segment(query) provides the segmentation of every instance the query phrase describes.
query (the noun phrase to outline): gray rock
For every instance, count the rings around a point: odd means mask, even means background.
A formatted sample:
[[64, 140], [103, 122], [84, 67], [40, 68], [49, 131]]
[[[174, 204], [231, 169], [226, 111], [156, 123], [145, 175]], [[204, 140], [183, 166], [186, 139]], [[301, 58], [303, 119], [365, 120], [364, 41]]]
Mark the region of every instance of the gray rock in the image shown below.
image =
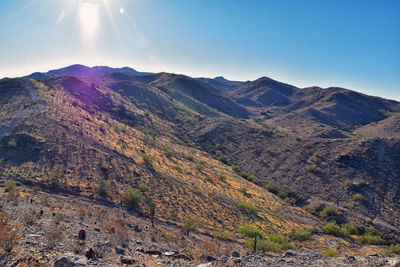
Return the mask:
[[121, 248], [115, 247], [115, 251], [116, 253], [121, 255], [125, 255], [125, 249]]
[[67, 257], [63, 257], [58, 259], [54, 262], [54, 267], [74, 267], [76, 266], [74, 262], [73, 262], [69, 259]]
[[232, 257], [236, 257], [236, 258], [240, 257], [240, 253], [237, 251], [233, 251], [232, 253]]
[[289, 250], [285, 252], [282, 256], [283, 257], [294, 257], [298, 255], [299, 253], [293, 250]]

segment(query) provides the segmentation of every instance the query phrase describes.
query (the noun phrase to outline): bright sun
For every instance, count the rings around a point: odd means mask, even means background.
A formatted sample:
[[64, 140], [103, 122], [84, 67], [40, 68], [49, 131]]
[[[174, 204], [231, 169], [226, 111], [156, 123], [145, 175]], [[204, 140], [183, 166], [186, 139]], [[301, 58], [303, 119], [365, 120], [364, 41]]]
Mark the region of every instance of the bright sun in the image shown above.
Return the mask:
[[89, 2], [86, 2], [79, 4], [79, 18], [81, 26], [81, 30], [83, 37], [86, 41], [91, 42], [95, 39], [97, 31], [99, 24], [99, 7], [97, 4]]

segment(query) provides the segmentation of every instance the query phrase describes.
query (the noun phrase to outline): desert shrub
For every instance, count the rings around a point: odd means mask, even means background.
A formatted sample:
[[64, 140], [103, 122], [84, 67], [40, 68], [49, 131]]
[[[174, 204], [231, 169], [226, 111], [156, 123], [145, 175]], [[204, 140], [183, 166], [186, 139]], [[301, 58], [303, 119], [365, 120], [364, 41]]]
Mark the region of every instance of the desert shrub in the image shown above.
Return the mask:
[[11, 253], [14, 248], [18, 245], [21, 237], [20, 234], [21, 225], [11, 222], [10, 221], [7, 215], [3, 212], [1, 212], [0, 215], [0, 246], [6, 254], [7, 254]]
[[274, 243], [279, 244], [280, 250], [285, 250], [292, 249], [293, 247], [291, 243], [286, 239], [286, 237], [280, 234], [271, 234], [267, 236], [266, 239]]
[[400, 254], [400, 244], [392, 244], [391, 246], [390, 244], [389, 252], [396, 254]]
[[202, 171], [204, 168], [204, 163], [199, 163], [195, 165], [195, 167], [198, 171]]
[[272, 182], [269, 182], [263, 186], [265, 189], [274, 194], [278, 194], [279, 190], [277, 186]]
[[227, 231], [221, 231], [219, 232], [218, 232], [214, 234], [214, 238], [218, 240], [229, 240], [230, 238], [230, 233]]
[[241, 212], [249, 216], [256, 216], [259, 210], [258, 207], [255, 206], [245, 202], [239, 202], [237, 205], [237, 206]]
[[341, 225], [341, 231], [345, 236], [356, 235], [358, 234], [358, 230], [357, 226], [353, 225], [355, 224], [350, 223], [346, 223]]
[[248, 192], [248, 188], [245, 186], [241, 186], [243, 187], [240, 187], [239, 191], [243, 193], [243, 194], [247, 194]]
[[293, 198], [296, 199], [297, 197], [297, 192], [292, 189], [286, 186], [283, 189], [278, 192], [278, 196], [282, 198], [283, 199], [289, 198]]
[[140, 202], [144, 200], [144, 197], [139, 189], [135, 189], [131, 188], [123, 192], [122, 198], [124, 202], [129, 208], [133, 208], [137, 207]]
[[348, 178], [346, 178], [343, 183], [345, 183], [343, 184], [347, 187], [351, 187], [353, 184], [353, 182]]
[[186, 219], [183, 225], [182, 229], [184, 233], [185, 234], [189, 236], [190, 232], [192, 232], [196, 230], [198, 226], [199, 222], [199, 218], [195, 217], [191, 217], [187, 219]]
[[239, 173], [241, 172], [241, 168], [240, 167], [236, 165], [232, 165], [232, 167], [231, 167], [234, 172]]
[[190, 154], [189, 154], [185, 156], [186, 159], [193, 162], [194, 160], [194, 155]]
[[[269, 252], [277, 252], [281, 250], [281, 248], [280, 244], [276, 243], [266, 239], [262, 239], [258, 241], [257, 250], [258, 250], [264, 253], [268, 251]], [[248, 240], [248, 242], [246, 242], [246, 246], [247, 246], [250, 248], [252, 248], [252, 240]]]
[[287, 197], [284, 201], [289, 204], [291, 205], [295, 205], [296, 203], [296, 199], [295, 198], [291, 198]]
[[139, 190], [144, 193], [145, 192], [149, 191], [150, 189], [148, 185], [144, 183], [142, 185], [141, 183], [138, 187]]
[[325, 219], [330, 217], [335, 216], [337, 215], [336, 210], [336, 208], [332, 206], [326, 206], [319, 214], [320, 217]]
[[110, 191], [111, 189], [111, 185], [110, 181], [107, 181], [103, 179], [99, 179], [97, 183], [97, 191], [102, 197], [106, 197]]
[[359, 193], [355, 193], [357, 194], [354, 194], [352, 198], [353, 198], [354, 201], [358, 201], [361, 202], [365, 201], [365, 197]]
[[150, 166], [152, 166], [153, 162], [155, 158], [155, 157], [149, 154], [144, 154], [142, 157], [143, 162], [147, 165]]
[[252, 175], [244, 171], [240, 171], [239, 174], [241, 177], [249, 181], [254, 183], [256, 182], [256, 178]]
[[227, 176], [221, 173], [220, 173], [218, 177], [221, 181], [225, 181], [227, 178]]
[[329, 248], [327, 249], [322, 252], [325, 256], [330, 257], [337, 257], [338, 255], [338, 251], [334, 249]]
[[10, 179], [6, 181], [4, 185], [5, 187], [5, 191], [8, 192], [14, 191], [16, 187], [16, 182], [12, 179]]
[[336, 222], [337, 221], [330, 221], [330, 222], [326, 224], [326, 225], [322, 227], [326, 234], [331, 235], [337, 236], [341, 236], [343, 235], [342, 231], [340, 227]]
[[243, 225], [238, 229], [239, 233], [241, 233], [242, 236], [253, 239], [251, 243], [250, 244], [250, 240], [248, 244], [250, 246], [248, 247], [253, 249], [253, 251], [256, 251], [258, 246], [258, 240], [263, 238], [263, 234], [261, 230], [259, 228], [251, 226], [252, 225]]
[[312, 207], [309, 205], [307, 205], [303, 207], [304, 210], [309, 213], [314, 215], [316, 214], [316, 210]]
[[300, 229], [296, 230], [293, 230], [291, 233], [291, 238], [298, 241], [303, 242], [309, 240], [312, 234], [310, 230], [306, 229]]
[[225, 155], [219, 154], [218, 156], [217, 154], [217, 159], [222, 162], [222, 163], [227, 164], [229, 163], [227, 157]]
[[179, 171], [182, 171], [182, 167], [179, 165], [173, 165], [173, 168]]
[[376, 230], [374, 227], [370, 226], [366, 228], [364, 234], [358, 238], [360, 242], [372, 245], [382, 245], [386, 244], [386, 240], [380, 236], [380, 235]]
[[171, 158], [176, 156], [177, 153], [172, 148], [168, 147], [164, 147], [163, 149], [163, 153], [167, 158]]

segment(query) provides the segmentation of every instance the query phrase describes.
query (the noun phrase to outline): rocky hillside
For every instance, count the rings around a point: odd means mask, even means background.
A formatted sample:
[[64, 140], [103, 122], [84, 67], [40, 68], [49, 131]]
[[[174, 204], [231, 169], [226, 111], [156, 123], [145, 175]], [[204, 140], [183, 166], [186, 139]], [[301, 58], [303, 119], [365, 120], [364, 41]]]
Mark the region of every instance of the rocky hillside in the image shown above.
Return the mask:
[[[369, 253], [389, 253], [389, 245], [399, 240], [400, 184], [399, 137], [394, 130], [400, 110], [398, 102], [368, 96], [341, 88], [324, 89], [313, 87], [302, 89], [264, 77], [255, 81], [235, 82], [219, 77], [211, 79], [164, 73], [141, 73], [129, 68], [88, 67], [75, 65], [66, 68], [15, 79], [0, 80], [0, 181], [5, 185], [0, 207], [10, 222], [2, 225], [22, 224], [19, 242], [12, 251], [18, 255], [2, 259], [9, 264], [25, 257], [33, 241], [37, 245], [33, 255], [46, 254], [47, 258], [35, 257], [39, 262], [53, 264], [61, 254], [74, 253], [81, 255], [110, 239], [110, 229], [97, 226], [108, 223], [123, 228], [132, 238], [125, 244], [126, 256], [136, 255], [141, 241], [144, 251], [157, 250], [156, 258], [142, 251], [140, 260], [136, 259], [135, 263], [156, 262], [175, 244], [174, 251], [187, 257], [168, 259], [170, 264], [182, 261], [186, 264], [201, 264], [207, 255], [216, 259], [235, 250], [243, 254], [244, 243], [251, 247], [248, 234], [238, 230], [247, 225], [261, 230], [266, 251], [279, 252], [288, 247], [321, 251], [331, 248], [343, 255], [357, 255]], [[91, 233], [79, 252], [65, 244], [77, 237], [80, 227]], [[53, 226], [65, 237], [50, 250], [46, 242]], [[100, 264], [120, 263], [120, 252], [105, 248], [103, 257], [90, 257], [111, 260]], [[152, 227], [136, 237], [134, 224], [144, 225], [156, 221], [156, 233]], [[324, 228], [329, 220], [335, 220], [342, 232], [334, 233]], [[294, 235], [296, 231], [311, 233], [306, 242], [299, 242]], [[197, 226], [194, 236], [188, 237], [183, 230], [191, 222]], [[187, 243], [163, 239], [169, 233]], [[366, 241], [366, 235], [385, 240], [381, 242]], [[349, 233], [342, 229], [351, 224], [358, 229]], [[219, 249], [207, 251], [204, 247], [217, 245]], [[98, 209], [110, 214], [99, 218]], [[92, 216], [80, 218], [83, 209]], [[129, 222], [114, 221], [120, 215]], [[56, 215], [69, 218], [57, 222]], [[226, 235], [216, 241], [210, 237]], [[44, 199], [52, 199], [52, 204], [44, 203]], [[119, 249], [123, 244], [112, 244]], [[394, 244], [390, 251], [396, 252]]]

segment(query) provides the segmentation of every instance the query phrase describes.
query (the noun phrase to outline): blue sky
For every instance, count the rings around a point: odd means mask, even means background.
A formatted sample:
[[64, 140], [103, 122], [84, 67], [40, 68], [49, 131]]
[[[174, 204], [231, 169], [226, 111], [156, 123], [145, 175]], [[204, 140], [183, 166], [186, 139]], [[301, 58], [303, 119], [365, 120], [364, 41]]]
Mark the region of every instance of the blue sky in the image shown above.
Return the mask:
[[250, 80], [266, 76], [301, 87], [316, 85], [324, 87], [339, 86], [374, 95], [400, 100], [400, 1], [380, 0], [337, 0], [333, 1], [289, 0], [263, 1], [225, 0], [17, 0], [0, 2], [0, 77], [25, 75], [35, 71], [44, 71], [76, 63], [90, 65], [129, 66], [141, 71], [163, 71], [210, 77], [222, 75], [230, 79], [241, 80]]

